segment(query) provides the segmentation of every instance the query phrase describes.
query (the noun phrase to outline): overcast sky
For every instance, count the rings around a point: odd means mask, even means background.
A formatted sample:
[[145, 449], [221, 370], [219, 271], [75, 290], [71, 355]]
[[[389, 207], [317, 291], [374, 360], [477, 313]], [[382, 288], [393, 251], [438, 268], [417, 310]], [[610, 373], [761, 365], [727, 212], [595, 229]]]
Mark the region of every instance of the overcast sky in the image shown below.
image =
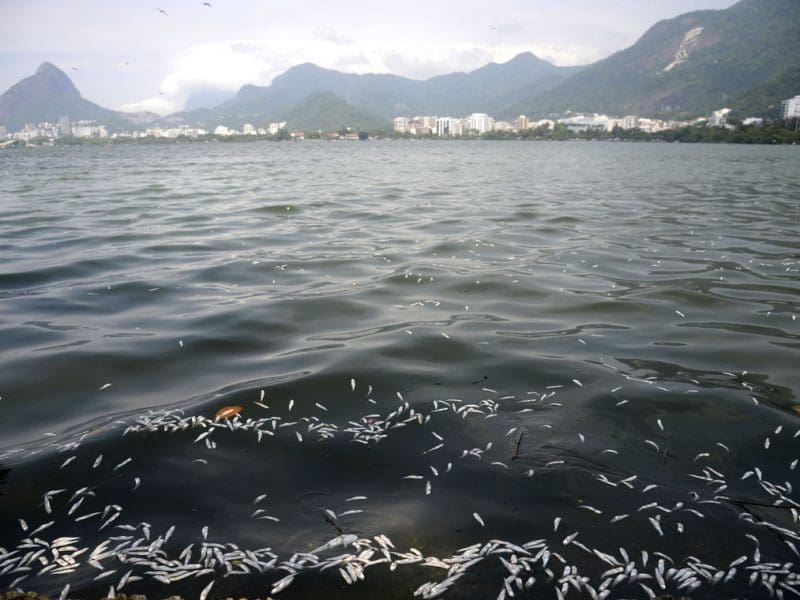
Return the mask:
[[264, 85], [291, 66], [306, 61], [348, 72], [390, 72], [417, 79], [459, 70], [469, 71], [491, 61], [503, 62], [527, 50], [560, 66], [593, 62], [633, 44], [654, 22], [693, 10], [727, 8], [734, 0], [309, 0], [209, 0], [210, 7], [197, 0], [0, 0], [0, 92], [34, 72], [40, 63], [48, 60], [66, 71], [85, 97], [109, 108], [167, 113], [181, 108], [189, 92], [208, 86], [234, 91], [247, 82]]

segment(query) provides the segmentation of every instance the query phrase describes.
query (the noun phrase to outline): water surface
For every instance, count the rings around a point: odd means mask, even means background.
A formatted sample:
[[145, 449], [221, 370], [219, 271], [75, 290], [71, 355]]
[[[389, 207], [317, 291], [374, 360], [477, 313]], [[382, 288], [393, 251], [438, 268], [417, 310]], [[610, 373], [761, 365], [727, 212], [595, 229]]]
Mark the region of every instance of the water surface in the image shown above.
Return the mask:
[[[513, 570], [499, 561], [526, 555], [496, 542], [446, 590], [419, 587], [445, 579], [460, 549], [497, 540], [518, 546], [532, 541], [528, 566], [507, 583], [519, 594], [591, 596], [618, 563], [651, 577], [607, 584], [613, 597], [647, 597], [650, 592], [728, 598], [796, 586], [796, 511], [800, 342], [800, 197], [796, 148], [653, 144], [426, 142], [269, 143], [16, 149], [0, 156], [0, 546], [18, 555], [0, 556], [0, 588], [15, 586], [57, 596], [68, 582], [72, 597], [100, 597], [112, 586], [155, 596], [196, 595], [213, 580], [210, 598], [237, 593], [265, 597], [280, 578], [299, 571], [280, 597], [361, 597], [447, 594], [454, 598], [495, 598]], [[162, 536], [153, 555], [175, 561], [186, 547], [219, 542], [225, 551], [263, 550], [264, 573], [238, 558], [219, 560], [205, 572], [165, 585], [161, 571], [134, 554], [88, 563], [88, 555], [111, 536], [108, 547], [148, 546]], [[320, 570], [291, 555], [315, 550], [342, 533], [370, 541], [316, 552], [320, 560], [375, 548], [374, 561], [384, 556], [375, 536], [387, 535], [395, 545], [392, 563], [367, 566], [364, 580], [350, 587], [337, 566]], [[72, 535], [80, 566], [61, 574], [38, 573], [53, 561], [52, 542]], [[243, 406], [240, 416], [195, 442], [219, 408]], [[667, 571], [694, 568], [698, 585], [679, 572], [661, 590], [655, 570]]]

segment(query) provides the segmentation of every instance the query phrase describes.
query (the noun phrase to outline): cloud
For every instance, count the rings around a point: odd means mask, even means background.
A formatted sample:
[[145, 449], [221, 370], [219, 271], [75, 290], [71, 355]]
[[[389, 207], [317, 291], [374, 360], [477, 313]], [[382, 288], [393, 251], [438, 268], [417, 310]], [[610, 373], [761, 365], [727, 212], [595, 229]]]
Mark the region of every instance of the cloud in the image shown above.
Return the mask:
[[353, 43], [353, 40], [342, 36], [336, 29], [330, 28], [314, 28], [313, 33], [317, 39], [339, 45], [349, 45]]
[[124, 104], [117, 108], [124, 112], [151, 112], [164, 115], [174, 112], [180, 109], [180, 105], [169, 99], [159, 97], [157, 98], [151, 98], [136, 102]]
[[495, 59], [496, 53], [484, 48], [469, 46], [458, 47], [433, 47], [421, 48], [412, 54], [404, 50], [393, 50], [378, 52], [384, 71], [405, 75], [412, 78], [423, 79], [450, 72], [459, 71], [471, 71]]
[[285, 68], [281, 58], [268, 50], [269, 48], [259, 44], [238, 42], [201, 44], [191, 47], [177, 59], [159, 85], [159, 96], [121, 105], [119, 110], [149, 110], [163, 115], [180, 109], [191, 92], [206, 87], [235, 91], [245, 84], [268, 84], [274, 75]]
[[216, 43], [195, 46], [180, 58], [170, 74], [165, 78], [161, 85], [161, 91], [171, 97], [176, 97], [193, 88], [212, 86], [224, 89], [235, 89], [246, 83], [260, 83], [253, 80], [260, 74], [270, 71], [272, 66], [269, 54], [257, 46], [250, 44], [237, 44]]

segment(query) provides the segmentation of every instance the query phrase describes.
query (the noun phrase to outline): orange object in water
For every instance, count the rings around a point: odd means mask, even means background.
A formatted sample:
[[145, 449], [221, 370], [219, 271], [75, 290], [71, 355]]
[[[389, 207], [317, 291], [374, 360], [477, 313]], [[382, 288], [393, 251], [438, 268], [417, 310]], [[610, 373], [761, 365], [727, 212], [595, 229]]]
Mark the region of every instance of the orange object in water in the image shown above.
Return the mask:
[[226, 420], [231, 418], [237, 415], [242, 411], [243, 407], [241, 406], [225, 406], [217, 411], [214, 416], [214, 420]]

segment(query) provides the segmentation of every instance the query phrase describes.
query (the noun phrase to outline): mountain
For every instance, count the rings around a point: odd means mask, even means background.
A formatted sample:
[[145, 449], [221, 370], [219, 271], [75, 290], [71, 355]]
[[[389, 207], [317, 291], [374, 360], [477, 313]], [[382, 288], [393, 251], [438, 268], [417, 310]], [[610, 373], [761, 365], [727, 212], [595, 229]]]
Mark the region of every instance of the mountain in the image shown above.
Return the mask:
[[421, 115], [462, 116], [478, 111], [509, 119], [522, 114], [535, 117], [573, 112], [602, 112], [619, 116], [630, 114], [667, 118], [686, 118], [706, 115], [718, 108], [731, 107], [737, 117], [756, 116], [777, 117], [781, 101], [800, 92], [800, 0], [742, 0], [727, 9], [690, 12], [655, 24], [634, 45], [592, 65], [581, 67], [558, 67], [529, 53], [522, 53], [505, 63], [491, 63], [469, 73], [457, 72], [420, 81], [390, 74], [348, 74], [306, 63], [291, 68], [267, 86], [244, 85], [236, 95], [211, 108], [201, 108], [221, 101], [220, 90], [200, 90], [189, 98], [186, 111], [160, 118], [150, 113], [130, 114], [110, 111], [84, 99], [64, 72], [46, 62], [34, 74], [14, 85], [0, 97], [0, 124], [13, 131], [30, 122], [57, 121], [60, 116], [98, 121], [111, 129], [138, 128], [157, 122], [165, 126], [194, 125], [210, 130], [221, 124], [239, 129], [247, 122], [261, 127], [272, 121], [286, 121], [295, 129], [337, 129], [356, 124], [361, 128], [389, 128], [392, 117]]
[[518, 98], [533, 93], [540, 93], [554, 87], [582, 69], [582, 67], [558, 67], [537, 57], [529, 51], [518, 55], [506, 63], [490, 63], [470, 73], [457, 73], [435, 77], [424, 82], [425, 93], [417, 110], [411, 112], [418, 113], [459, 116], [466, 115], [474, 112], [501, 113]]
[[752, 89], [762, 87], [761, 99], [753, 99], [746, 105], [765, 110], [781, 101], [775, 94], [785, 94], [792, 89], [800, 93], [800, 81], [796, 77], [800, 54], [800, 0], [743, 0], [727, 9], [690, 12], [656, 24], [632, 46], [584, 69], [560, 84], [544, 92], [535, 92], [507, 109], [506, 114], [527, 114], [538, 116], [567, 111], [584, 112], [604, 112], [617, 115], [634, 114], [665, 117], [688, 117], [702, 115], [729, 104]]
[[416, 80], [389, 74], [358, 74], [344, 73], [307, 63], [293, 67], [278, 77], [267, 87], [244, 85], [234, 98], [212, 109], [197, 110], [173, 115], [177, 122], [191, 123], [208, 128], [223, 122], [238, 128], [246, 122], [263, 122], [277, 119], [295, 105], [320, 92], [329, 92], [381, 120], [384, 127], [388, 127], [395, 116], [422, 114], [461, 115], [476, 112], [499, 112], [522, 93], [547, 90], [567, 79], [578, 69], [558, 67], [529, 53], [524, 53], [503, 64], [492, 63], [469, 73], [455, 73], [424, 80]]
[[233, 91], [210, 87], [205, 87], [192, 92], [187, 98], [184, 105], [184, 111], [190, 111], [202, 108], [211, 108], [231, 99], [235, 94]]
[[50, 63], [44, 62], [34, 74], [20, 81], [0, 96], [0, 125], [5, 125], [9, 131], [19, 130], [27, 123], [51, 122], [57, 124], [60, 116], [68, 116], [72, 121], [85, 120], [93, 120], [112, 129], [126, 128], [153, 120], [155, 116], [148, 113], [132, 114], [121, 113], [106, 109], [83, 98], [68, 76], [58, 68]]
[[321, 131], [334, 131], [349, 128], [354, 131], [372, 130], [385, 128], [387, 124], [380, 119], [348, 103], [341, 98], [330, 92], [320, 92], [313, 94], [291, 109], [280, 116], [277, 120], [287, 122], [287, 128], [291, 130]]
[[800, 62], [786, 68], [773, 78], [748, 90], [736, 98], [730, 105], [732, 111], [732, 116], [740, 119], [755, 116], [771, 119], [781, 118], [781, 101], [794, 96], [800, 93]]

